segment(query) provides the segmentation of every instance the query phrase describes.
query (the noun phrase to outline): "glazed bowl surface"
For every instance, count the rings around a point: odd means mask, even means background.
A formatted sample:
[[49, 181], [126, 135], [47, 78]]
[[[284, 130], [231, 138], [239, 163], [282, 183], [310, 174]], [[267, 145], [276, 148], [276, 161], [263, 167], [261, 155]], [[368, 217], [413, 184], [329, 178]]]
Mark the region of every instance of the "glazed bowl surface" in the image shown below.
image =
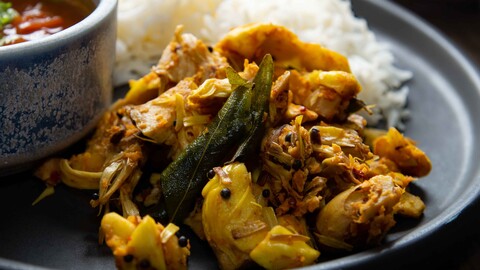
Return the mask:
[[41, 39], [0, 47], [0, 175], [7, 175], [30, 168], [43, 159], [64, 149], [78, 141], [92, 130], [111, 102], [112, 96], [112, 75], [115, 56], [116, 22], [117, 0], [95, 0], [96, 7], [91, 14], [76, 24], [55, 34]]

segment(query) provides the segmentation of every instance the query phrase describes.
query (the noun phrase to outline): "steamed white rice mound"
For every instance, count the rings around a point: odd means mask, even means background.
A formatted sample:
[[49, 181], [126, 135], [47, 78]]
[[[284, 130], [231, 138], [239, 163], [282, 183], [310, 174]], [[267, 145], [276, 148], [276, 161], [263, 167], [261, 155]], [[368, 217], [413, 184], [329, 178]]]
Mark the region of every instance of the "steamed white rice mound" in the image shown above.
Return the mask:
[[375, 105], [375, 115], [367, 117], [370, 125], [376, 125], [380, 119], [386, 119], [387, 125], [403, 128], [401, 119], [407, 116], [405, 105], [409, 89], [405, 86], [398, 88], [413, 75], [409, 72], [395, 67], [394, 63], [395, 59], [387, 44], [378, 41], [364, 19], [356, 18], [351, 9], [350, 1], [341, 0], [184, 0], [119, 0], [118, 16], [117, 62], [114, 80], [117, 86], [149, 72], [151, 68], [158, 60], [164, 48], [172, 38], [175, 28], [179, 24], [183, 24], [186, 32], [192, 33], [207, 43], [214, 44], [233, 27], [254, 22], [269, 22], [287, 27], [304, 41], [317, 43], [345, 55], [349, 60], [352, 71], [359, 81], [363, 89], [358, 97], [367, 103]]

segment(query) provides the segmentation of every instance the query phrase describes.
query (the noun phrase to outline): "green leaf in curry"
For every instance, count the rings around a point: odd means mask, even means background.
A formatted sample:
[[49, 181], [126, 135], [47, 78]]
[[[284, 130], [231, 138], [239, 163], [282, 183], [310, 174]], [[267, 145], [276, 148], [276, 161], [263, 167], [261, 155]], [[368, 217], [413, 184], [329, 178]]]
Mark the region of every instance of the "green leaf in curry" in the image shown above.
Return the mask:
[[231, 161], [244, 161], [245, 157], [249, 156], [260, 147], [261, 140], [266, 129], [265, 123], [269, 106], [269, 101], [273, 76], [273, 68], [268, 68], [273, 65], [273, 60], [269, 55], [265, 57], [260, 65], [259, 70], [253, 82], [252, 104], [250, 110], [248, 123], [250, 123], [250, 129], [246, 138], [238, 148]]
[[368, 108], [366, 104], [361, 100], [354, 98], [352, 98], [349, 103], [348, 108], [347, 106], [346, 112], [349, 114], [355, 113], [363, 109], [367, 110], [368, 113]]
[[[171, 222], [181, 222], [188, 215], [206, 182], [208, 181], [207, 174], [213, 167], [219, 166], [230, 158], [228, 153], [237, 152], [241, 149], [247, 149], [246, 142], [253, 141], [252, 132], [256, 133], [257, 125], [262, 125], [263, 121], [252, 121], [252, 114], [256, 120], [259, 114], [262, 118], [267, 111], [273, 73], [273, 61], [270, 55], [267, 55], [262, 62], [253, 84], [243, 81], [239, 76], [227, 71], [228, 76], [235, 89], [211, 124], [207, 127], [206, 131], [187, 147], [183, 153], [162, 172], [160, 182], [166, 209]], [[258, 93], [262, 90], [266, 93]]]
[[226, 70], [226, 74], [230, 84], [231, 84], [233, 89], [235, 89], [239, 86], [244, 86], [249, 83], [248, 82], [248, 81], [242, 78], [233, 68], [229, 67], [227, 67]]

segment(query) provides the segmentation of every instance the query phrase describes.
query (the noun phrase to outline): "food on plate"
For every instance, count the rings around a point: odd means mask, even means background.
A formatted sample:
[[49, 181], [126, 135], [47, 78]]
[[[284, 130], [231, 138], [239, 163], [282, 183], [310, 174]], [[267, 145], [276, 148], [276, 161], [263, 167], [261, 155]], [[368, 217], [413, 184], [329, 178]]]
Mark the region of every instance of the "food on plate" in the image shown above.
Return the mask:
[[[388, 131], [370, 131], [359, 111], [370, 112], [369, 106], [357, 98], [363, 89], [350, 69], [347, 57], [319, 45], [302, 41], [286, 28], [272, 24], [260, 23], [245, 25], [234, 29], [212, 47], [178, 27], [156, 66], [142, 78], [130, 81], [130, 91], [105, 113], [84, 152], [65, 159], [50, 159], [36, 173], [49, 187], [61, 182], [75, 188], [98, 190], [98, 197], [89, 202], [103, 214], [101, 227], [107, 244], [112, 248], [119, 268], [128, 268], [124, 257], [129, 253], [136, 264], [148, 258], [149, 265], [160, 270], [178, 263], [183, 267], [188, 251], [173, 238], [171, 247], [159, 244], [164, 234], [173, 235], [172, 229], [185, 224], [212, 247], [221, 269], [236, 269], [256, 265], [269, 269], [300, 267], [315, 263], [322, 254], [336, 251], [353, 252], [379, 244], [395, 223], [396, 215], [420, 218], [425, 206], [421, 199], [408, 191], [410, 183], [430, 172], [431, 166], [428, 156], [393, 127]], [[182, 260], [169, 265], [167, 252], [177, 252]]]
[[[133, 78], [138, 78], [149, 72], [151, 66], [156, 64], [174, 32], [176, 25], [183, 24], [186, 32], [193, 34], [209, 44], [217, 44], [232, 28], [251, 23], [273, 23], [287, 28], [304, 41], [322, 45], [347, 57], [352, 71], [363, 89], [357, 96], [367, 104], [375, 104], [371, 114], [362, 114], [368, 121], [369, 125], [385, 124], [389, 126], [404, 128], [404, 122], [409, 116], [406, 104], [409, 88], [407, 82], [412, 76], [411, 72], [403, 69], [393, 53], [391, 45], [378, 39], [376, 33], [370, 29], [367, 21], [355, 15], [351, 8], [355, 6], [355, 1], [345, 0], [297, 0], [294, 5], [288, 0], [207, 0], [203, 1], [189, 0], [145, 0], [140, 2], [133, 0], [120, 0], [118, 8], [118, 22], [117, 53], [114, 77], [115, 85], [121, 85]], [[142, 28], [130, 27], [135, 24], [142, 25]]]
[[401, 185], [395, 182], [391, 176], [387, 175], [377, 175], [355, 186], [349, 188], [336, 196], [323, 207], [317, 217], [316, 224], [316, 234], [319, 244], [332, 248], [351, 250], [351, 249], [379, 243], [385, 234], [395, 224], [394, 217], [394, 207], [399, 201], [404, 191]]
[[377, 155], [388, 159], [394, 162], [402, 173], [413, 176], [420, 177], [427, 175], [431, 169], [431, 164], [427, 156], [419, 149], [415, 146], [415, 142], [410, 139], [403, 137], [395, 128], [391, 128], [386, 135], [376, 138], [373, 143], [373, 152]]
[[5, 46], [15, 44], [48, 36], [63, 30], [79, 22], [91, 13], [95, 9], [95, 4], [90, 0], [76, 0], [72, 1], [60, 0], [5, 0], [0, 2], [0, 46]]
[[101, 227], [105, 235], [105, 242], [113, 251], [116, 264], [119, 269], [187, 269], [187, 259], [190, 253], [190, 245], [188, 240], [183, 236], [177, 237], [176, 233], [179, 231], [179, 227], [171, 223], [165, 227], [160, 224], [155, 222], [151, 217], [147, 216], [143, 218], [132, 216], [125, 218], [113, 212], [107, 214], [102, 218]]
[[289, 269], [313, 264], [320, 254], [320, 253], [308, 244], [309, 238], [288, 229], [279, 225], [277, 225], [270, 230], [266, 236], [250, 253], [251, 259], [266, 269]]
[[[251, 175], [243, 163], [235, 162], [223, 167], [214, 167], [215, 176], [211, 178], [202, 191], [204, 201], [202, 207], [202, 225], [205, 238], [212, 247], [218, 259], [219, 264], [221, 269], [237, 269], [248, 264], [249, 261], [253, 261], [268, 269], [281, 269], [305, 266], [313, 263], [321, 253], [306, 243], [311, 239], [287, 225], [282, 226], [275, 215], [272, 207], [268, 205], [268, 201], [265, 197], [260, 195], [263, 191], [262, 187], [252, 182]], [[293, 216], [281, 216], [293, 218]]]
[[236, 162], [225, 166], [214, 168], [214, 175], [205, 186], [202, 191], [202, 195], [204, 199], [201, 217], [205, 238], [212, 247], [218, 259], [221, 268], [228, 269], [237, 269], [250, 259], [250, 253], [265, 237], [269, 230], [269, 225], [263, 214], [263, 208], [268, 206], [258, 202], [253, 190], [253, 185], [250, 174], [244, 164]]

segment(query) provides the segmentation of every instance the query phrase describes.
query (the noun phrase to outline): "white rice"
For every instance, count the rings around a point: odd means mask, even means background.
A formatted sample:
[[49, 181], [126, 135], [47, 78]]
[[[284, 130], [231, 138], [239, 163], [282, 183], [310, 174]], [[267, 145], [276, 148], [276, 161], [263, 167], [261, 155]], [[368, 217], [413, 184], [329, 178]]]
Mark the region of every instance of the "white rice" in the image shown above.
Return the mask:
[[413, 75], [409, 72], [395, 67], [394, 63], [395, 59], [387, 44], [378, 41], [364, 19], [356, 18], [351, 9], [350, 1], [341, 0], [199, 0], [119, 0], [118, 16], [117, 62], [114, 80], [117, 86], [147, 73], [158, 60], [163, 49], [172, 38], [175, 27], [179, 24], [183, 24], [186, 32], [190, 32], [210, 44], [214, 44], [233, 27], [252, 22], [269, 22], [285, 26], [298, 35], [301, 40], [321, 44], [346, 56], [349, 60], [352, 71], [359, 81], [363, 89], [359, 97], [368, 104], [376, 104], [375, 114], [368, 118], [369, 124], [375, 125], [380, 119], [385, 119], [388, 126], [402, 127], [401, 119], [406, 116], [405, 104], [409, 89], [405, 86], [398, 88]]

